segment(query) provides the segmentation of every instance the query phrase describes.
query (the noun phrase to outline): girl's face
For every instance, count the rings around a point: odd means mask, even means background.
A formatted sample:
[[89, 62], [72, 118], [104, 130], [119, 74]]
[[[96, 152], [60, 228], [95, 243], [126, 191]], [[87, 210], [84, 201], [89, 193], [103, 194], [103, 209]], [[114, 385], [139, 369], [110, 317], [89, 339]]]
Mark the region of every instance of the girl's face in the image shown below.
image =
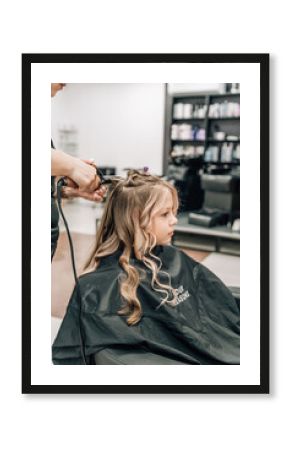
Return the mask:
[[153, 213], [148, 231], [155, 235], [156, 239], [156, 245], [166, 245], [170, 244], [173, 234], [174, 229], [174, 225], [177, 223], [176, 212], [174, 209], [173, 199], [170, 191], [166, 189], [166, 191], [162, 205], [157, 212]]

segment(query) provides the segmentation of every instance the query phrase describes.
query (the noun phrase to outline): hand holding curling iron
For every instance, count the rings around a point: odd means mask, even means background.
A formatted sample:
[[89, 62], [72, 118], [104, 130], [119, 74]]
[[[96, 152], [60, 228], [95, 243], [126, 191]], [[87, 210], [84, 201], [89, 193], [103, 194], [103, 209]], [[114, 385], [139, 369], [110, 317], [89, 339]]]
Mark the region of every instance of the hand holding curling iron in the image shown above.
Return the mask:
[[78, 168], [75, 165], [69, 176], [64, 179], [65, 184], [62, 190], [62, 198], [73, 198], [78, 197], [83, 198], [87, 200], [97, 202], [101, 202], [107, 191], [107, 189], [105, 186], [101, 186], [101, 180], [98, 175], [97, 168], [93, 160], [79, 160]]

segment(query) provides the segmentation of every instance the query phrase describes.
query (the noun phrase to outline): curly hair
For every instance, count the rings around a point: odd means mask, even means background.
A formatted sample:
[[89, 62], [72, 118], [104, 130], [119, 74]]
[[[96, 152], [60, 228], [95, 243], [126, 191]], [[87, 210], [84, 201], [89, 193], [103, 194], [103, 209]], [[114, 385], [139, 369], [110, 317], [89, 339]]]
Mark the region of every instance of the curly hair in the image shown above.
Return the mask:
[[[128, 316], [127, 321], [128, 325], [134, 325], [140, 321], [142, 314], [142, 307], [137, 292], [142, 276], [142, 270], [130, 264], [130, 258], [133, 250], [136, 259], [149, 269], [152, 275], [151, 288], [163, 295], [161, 299], [160, 306], [165, 303], [172, 305], [176, 305], [176, 292], [172, 287], [169, 275], [161, 271], [162, 261], [151, 252], [156, 245], [156, 237], [149, 230], [152, 217], [160, 210], [165, 196], [169, 191], [172, 195], [174, 210], [177, 211], [178, 205], [178, 197], [177, 192], [173, 185], [157, 176], [134, 170], [129, 172], [126, 179], [112, 179], [112, 188], [107, 198], [103, 215], [97, 232], [95, 248], [86, 266], [86, 270], [95, 269], [99, 266], [101, 259], [121, 249], [122, 253], [119, 259], [119, 263], [125, 273], [120, 279], [120, 291], [125, 305], [120, 309], [119, 314]], [[162, 273], [167, 275], [168, 284], [161, 283], [158, 276]]]

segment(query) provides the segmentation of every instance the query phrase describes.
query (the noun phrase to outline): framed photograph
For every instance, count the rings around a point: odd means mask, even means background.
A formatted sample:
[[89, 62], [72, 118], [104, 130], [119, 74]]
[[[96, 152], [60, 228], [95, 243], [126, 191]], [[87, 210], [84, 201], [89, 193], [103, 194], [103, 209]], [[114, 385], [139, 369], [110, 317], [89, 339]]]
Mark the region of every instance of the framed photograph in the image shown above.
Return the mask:
[[[269, 54], [22, 54], [22, 374], [22, 393], [28, 393], [165, 394], [226, 393], [269, 393]], [[82, 365], [98, 365], [98, 369], [84, 369]]]

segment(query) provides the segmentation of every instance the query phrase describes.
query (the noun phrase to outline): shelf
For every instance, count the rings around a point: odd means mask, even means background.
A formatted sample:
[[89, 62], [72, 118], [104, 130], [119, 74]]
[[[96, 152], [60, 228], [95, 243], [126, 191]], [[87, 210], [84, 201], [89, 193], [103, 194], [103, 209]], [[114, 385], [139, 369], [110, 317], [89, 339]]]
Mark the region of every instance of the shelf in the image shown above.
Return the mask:
[[183, 155], [179, 156], [171, 156], [169, 160], [169, 164], [171, 162], [175, 163], [177, 161], [188, 161], [186, 162], [195, 161], [200, 162], [200, 161], [204, 162], [203, 159], [203, 155], [197, 156], [190, 156], [190, 157]]
[[212, 117], [208, 116], [208, 119], [211, 120], [240, 120], [240, 116], [223, 117]]
[[191, 224], [188, 223], [188, 213], [181, 213], [178, 217], [178, 224], [174, 227], [175, 231], [174, 232], [173, 243], [178, 246], [211, 251], [239, 255], [240, 251], [240, 234], [231, 230], [225, 226], [219, 226], [210, 228], [206, 227], [202, 227]]
[[[190, 93], [182, 92], [180, 93], [176, 93], [172, 94], [173, 97], [179, 100], [178, 101], [179, 103], [181, 99], [189, 100], [187, 99], [191, 98], [195, 98], [193, 99], [200, 101], [198, 100], [204, 101], [207, 96], [208, 96], [208, 92], [195, 92], [194, 94]], [[219, 96], [219, 93], [214, 93], [214, 96]]]
[[208, 137], [207, 142], [217, 142], [224, 143], [222, 142], [233, 143], [239, 143], [240, 141], [240, 139], [221, 139], [223, 140], [219, 139], [209, 138]]
[[206, 117], [202, 118], [192, 117], [194, 118], [184, 118], [180, 119], [174, 118], [171, 120], [174, 122], [184, 122], [201, 121], [205, 121]]
[[[221, 161], [220, 157], [228, 155], [221, 150], [225, 147], [234, 149], [240, 145], [240, 112], [237, 105], [233, 105], [231, 109], [222, 108], [222, 104], [227, 100], [232, 103], [240, 104], [240, 93], [227, 93], [205, 92], [201, 93], [191, 93], [169, 94], [167, 103], [164, 163], [164, 174], [169, 164], [176, 166], [193, 166], [196, 172], [196, 178], [200, 177], [199, 169], [209, 172], [212, 165], [212, 172], [222, 173], [231, 171], [235, 172], [239, 170], [240, 161], [234, 157], [240, 153], [232, 153], [233, 161]], [[190, 247], [194, 236], [194, 246], [204, 248], [208, 246], [219, 251], [225, 246], [229, 252], [239, 252], [239, 240], [235, 240], [236, 234], [218, 236], [218, 229], [205, 229], [195, 230], [187, 224], [182, 224], [186, 229], [177, 227], [176, 242], [186, 242]], [[201, 189], [194, 192], [191, 186], [190, 191], [184, 190], [183, 206], [187, 209], [192, 203], [193, 196], [199, 205], [203, 203], [203, 193]], [[190, 147], [200, 148], [201, 155], [192, 158], [187, 156], [186, 151]], [[175, 103], [192, 104], [192, 109], [181, 109], [174, 110]], [[224, 132], [225, 139], [214, 139], [215, 132]], [[186, 139], [171, 138], [173, 124], [173, 136], [189, 136], [192, 138]], [[198, 111], [206, 113], [204, 117], [192, 117]], [[219, 161], [206, 161], [203, 157], [216, 157]], [[216, 153], [206, 153], [209, 147], [216, 147]], [[195, 128], [204, 129], [204, 134], [196, 134]], [[180, 150], [181, 155], [172, 156], [171, 152]], [[187, 118], [178, 118], [178, 111], [182, 115], [188, 113]], [[204, 139], [193, 139], [192, 136], [204, 136]], [[238, 139], [226, 139], [227, 136], [237, 136]], [[218, 106], [213, 109], [209, 108], [215, 104], [220, 104], [222, 109]], [[231, 230], [222, 229], [221, 234]], [[177, 110], [177, 118], [172, 117]], [[216, 113], [221, 117], [212, 117]], [[205, 109], [195, 109], [197, 106]]]
[[167, 141], [170, 147], [175, 144], [183, 145], [203, 145], [205, 146], [210, 143], [215, 143], [219, 144], [224, 143], [228, 143], [239, 144], [240, 139], [235, 140], [229, 139], [216, 139], [207, 136], [212, 135], [215, 127], [214, 125], [217, 121], [221, 130], [225, 131], [226, 135], [236, 135], [240, 133], [237, 130], [236, 125], [240, 120], [240, 116], [233, 116], [224, 115], [220, 117], [211, 117], [208, 115], [210, 112], [209, 107], [219, 99], [219, 101], [228, 98], [230, 101], [234, 97], [238, 99], [240, 95], [239, 93], [213, 93], [195, 94], [185, 93], [181, 95], [172, 95], [173, 99], [170, 108], [170, 114], [173, 112], [172, 105], [181, 101], [183, 96], [184, 101], [190, 101], [193, 105], [198, 103], [203, 97], [204, 102], [203, 103], [206, 108], [205, 115], [204, 117], [174, 118], [171, 114], [170, 127], [173, 123], [177, 127], [181, 126], [182, 123], [187, 124], [193, 128], [199, 126], [205, 129], [205, 139], [171, 139], [169, 134], [169, 141]]
[[184, 143], [201, 143], [205, 144], [205, 140], [200, 140], [188, 139], [184, 140], [180, 139], [174, 139], [172, 140], [171, 141], [171, 142]]
[[179, 232], [183, 232], [191, 234], [196, 234], [210, 236], [225, 238], [238, 241], [240, 240], [240, 234], [236, 232], [230, 231], [228, 230], [226, 226], [222, 227], [220, 226], [208, 228], [206, 227], [200, 227], [187, 223], [182, 224], [184, 225], [176, 225], [174, 229], [174, 233]]
[[205, 161], [204, 159], [203, 163], [205, 164], [218, 165], [224, 165], [222, 166], [229, 165], [240, 165], [240, 161], [233, 161], [229, 162], [219, 161]]
[[209, 95], [212, 99], [216, 98], [229, 97], [235, 97], [239, 96], [240, 98], [240, 92], [233, 92], [235, 93], [229, 92], [224, 92], [226, 93], [222, 93], [214, 94], [216, 93], [210, 94]]

